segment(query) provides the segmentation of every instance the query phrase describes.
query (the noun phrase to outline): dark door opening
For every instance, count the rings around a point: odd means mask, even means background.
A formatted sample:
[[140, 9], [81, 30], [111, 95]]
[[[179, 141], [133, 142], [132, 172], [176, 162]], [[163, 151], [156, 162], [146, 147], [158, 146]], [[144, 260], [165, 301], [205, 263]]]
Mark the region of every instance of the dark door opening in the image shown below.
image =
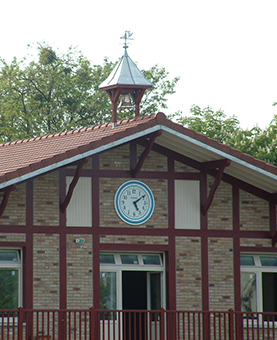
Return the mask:
[[[122, 302], [123, 310], [147, 310], [147, 272], [141, 271], [122, 271]], [[145, 339], [145, 335], [147, 320], [146, 321], [147, 316], [146, 313], [126, 312], [124, 315], [123, 325], [124, 333], [124, 340], [141, 340]]]
[[122, 287], [123, 309], [135, 309], [133, 310], [147, 309], [147, 272], [141, 271], [122, 271]]

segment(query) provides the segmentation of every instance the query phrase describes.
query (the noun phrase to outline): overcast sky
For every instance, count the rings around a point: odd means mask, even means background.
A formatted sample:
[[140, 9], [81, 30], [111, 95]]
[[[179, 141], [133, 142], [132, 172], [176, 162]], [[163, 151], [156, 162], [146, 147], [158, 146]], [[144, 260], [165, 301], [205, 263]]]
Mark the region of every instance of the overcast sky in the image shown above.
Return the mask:
[[176, 94], [170, 97], [168, 114], [180, 110], [188, 116], [191, 105], [196, 104], [203, 108], [209, 105], [215, 110], [221, 108], [228, 116], [235, 115], [243, 128], [250, 128], [256, 125], [265, 128], [277, 112], [277, 106], [273, 108], [272, 103], [277, 100], [277, 44], [276, 40], [277, 26], [277, 0], [234, 0], [230, 1], [220, 0], [141, 0], [137, 1], [107, 0], [80, 0], [76, 1], [66, 0], [20, 0], [6, 1], [2, 0], [0, 6], [1, 13], [0, 30], [0, 57], [9, 61], [15, 56], [20, 59], [27, 54], [27, 45], [43, 41], [65, 53], [69, 46], [77, 46], [93, 64], [101, 64], [105, 55], [115, 62], [123, 53], [120, 38], [126, 30], [132, 31], [134, 40], [128, 51], [130, 57], [137, 63], [139, 68], [149, 68], [155, 64], [165, 67], [171, 77], [180, 76], [181, 79], [176, 89]]

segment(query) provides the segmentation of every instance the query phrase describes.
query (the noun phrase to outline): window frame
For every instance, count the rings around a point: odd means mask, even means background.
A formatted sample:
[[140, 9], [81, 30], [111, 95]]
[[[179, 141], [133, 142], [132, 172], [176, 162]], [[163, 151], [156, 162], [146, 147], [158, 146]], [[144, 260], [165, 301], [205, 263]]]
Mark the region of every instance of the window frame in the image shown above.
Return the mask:
[[277, 276], [277, 266], [268, 266], [262, 265], [261, 260], [259, 260], [263, 257], [273, 257], [277, 258], [277, 257], [272, 254], [248, 254], [244, 253], [240, 255], [242, 256], [253, 256], [254, 261], [254, 265], [240, 265], [240, 272], [243, 273], [254, 273], [256, 276], [256, 294], [257, 306], [257, 310], [251, 312], [263, 312], [267, 313], [268, 312], [263, 310], [263, 289], [262, 274], [265, 273], [275, 273]]
[[[153, 273], [160, 273], [161, 277], [161, 305], [165, 308], [166, 294], [166, 278], [165, 280], [166, 271], [165, 254], [160, 252], [114, 252], [108, 251], [102, 252], [102, 250], [100, 254], [110, 255], [114, 255], [114, 263], [100, 263], [100, 275], [104, 272], [116, 272], [116, 291], [116, 302], [118, 310], [122, 309], [122, 271], [144, 271], [148, 273], [148, 276]], [[138, 259], [138, 264], [123, 264], [121, 261], [121, 255], [137, 255]], [[145, 264], [142, 257], [146, 255], [158, 255], [160, 259], [160, 264]], [[147, 290], [149, 294], [149, 287], [147, 283]]]
[[18, 255], [18, 261], [0, 261], [0, 270], [3, 269], [14, 269], [18, 271], [18, 304], [17, 308], [24, 306], [23, 305], [23, 253], [22, 249], [18, 248], [8, 248], [0, 247], [0, 252], [16, 251]]

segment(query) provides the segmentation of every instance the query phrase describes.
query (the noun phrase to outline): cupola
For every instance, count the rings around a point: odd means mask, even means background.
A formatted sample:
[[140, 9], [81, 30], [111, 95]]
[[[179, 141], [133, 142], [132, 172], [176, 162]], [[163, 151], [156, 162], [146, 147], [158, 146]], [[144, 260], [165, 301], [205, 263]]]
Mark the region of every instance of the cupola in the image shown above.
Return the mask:
[[99, 86], [99, 90], [107, 92], [112, 102], [113, 112], [113, 123], [117, 123], [117, 113], [118, 103], [121, 96], [121, 103], [119, 108], [126, 108], [135, 107], [135, 112], [136, 116], [140, 116], [140, 103], [146, 89], [152, 88], [153, 84], [148, 80], [146, 78], [138, 68], [136, 64], [132, 60], [129, 56], [127, 52], [128, 46], [127, 41], [131, 39], [131, 35], [130, 31], [125, 31], [124, 36], [120, 38], [125, 40], [124, 47], [124, 53], [120, 60], [106, 80]]

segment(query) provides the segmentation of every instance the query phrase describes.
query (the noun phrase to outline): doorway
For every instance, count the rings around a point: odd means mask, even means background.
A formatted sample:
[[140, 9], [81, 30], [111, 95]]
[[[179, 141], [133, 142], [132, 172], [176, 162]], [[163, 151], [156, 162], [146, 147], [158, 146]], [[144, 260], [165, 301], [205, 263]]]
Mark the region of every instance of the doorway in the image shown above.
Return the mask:
[[109, 253], [100, 253], [100, 273], [101, 309], [122, 309], [145, 310], [149, 309], [153, 310], [157, 310], [165, 306], [165, 266], [163, 254], [151, 254]]
[[122, 309], [143, 310], [147, 310], [147, 272], [141, 271], [122, 271]]
[[[124, 339], [128, 340], [131, 339], [145, 339], [145, 331], [147, 323], [147, 317], [146, 313], [140, 312], [138, 310], [147, 310], [147, 272], [141, 271], [122, 271], [122, 306], [124, 311], [123, 322], [123, 334], [125, 334]], [[133, 310], [129, 312], [127, 310]]]
[[[128, 340], [146, 340], [149, 336], [153, 339], [158, 336], [159, 313], [155, 312], [149, 314], [149, 310], [156, 311], [165, 306], [165, 266], [164, 255], [160, 253], [103, 253], [100, 254], [100, 282], [101, 302], [100, 309], [105, 310], [109, 310], [112, 312], [103, 313], [106, 317], [104, 322], [101, 327], [105, 334], [111, 334], [115, 340], [121, 339]], [[114, 314], [115, 310], [120, 310]]]

